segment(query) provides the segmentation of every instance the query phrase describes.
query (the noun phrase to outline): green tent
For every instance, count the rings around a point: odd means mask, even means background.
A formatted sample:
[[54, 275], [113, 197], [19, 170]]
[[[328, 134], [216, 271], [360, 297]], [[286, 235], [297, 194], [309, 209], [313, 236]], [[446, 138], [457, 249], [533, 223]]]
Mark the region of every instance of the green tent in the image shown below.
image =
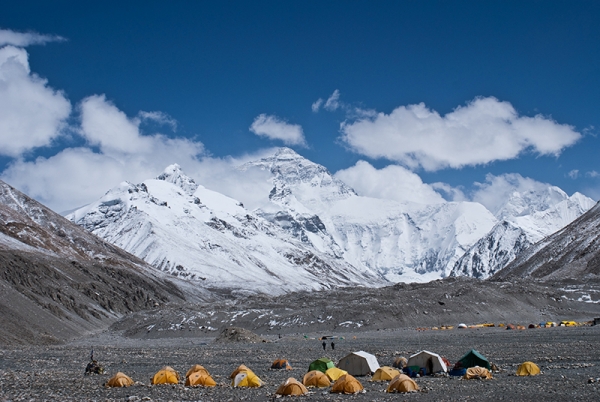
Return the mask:
[[462, 357], [459, 361], [464, 369], [477, 366], [487, 368], [489, 371], [490, 365], [489, 361], [476, 350], [472, 349]]
[[317, 370], [322, 372], [325, 373], [327, 369], [335, 367], [335, 365], [330, 359], [326, 358], [320, 358], [320, 359], [313, 361], [309, 366], [309, 370], [307, 371]]

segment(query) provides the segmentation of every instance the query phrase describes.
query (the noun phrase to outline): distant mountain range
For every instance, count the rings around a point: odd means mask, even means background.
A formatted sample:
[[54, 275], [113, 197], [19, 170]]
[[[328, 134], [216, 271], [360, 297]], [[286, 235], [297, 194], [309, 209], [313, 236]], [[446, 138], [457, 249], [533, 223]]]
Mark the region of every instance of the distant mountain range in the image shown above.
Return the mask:
[[205, 287], [220, 287], [279, 294], [293, 290], [312, 290], [343, 286], [378, 286], [398, 282], [423, 282], [448, 276], [467, 276], [485, 278], [499, 271], [519, 254], [544, 237], [560, 229], [594, 205], [592, 200], [578, 193], [570, 197], [554, 186], [539, 192], [513, 193], [503, 206], [493, 213], [476, 202], [448, 202], [427, 205], [364, 197], [330, 174], [327, 169], [304, 158], [291, 149], [281, 148], [272, 155], [237, 167], [240, 172], [251, 172], [257, 169], [269, 173], [271, 186], [268, 205], [249, 211], [238, 201], [199, 185], [176, 165], [171, 165], [159, 176], [139, 184], [123, 183], [107, 192], [101, 199], [70, 214], [67, 218], [109, 242], [123, 248], [161, 270]]

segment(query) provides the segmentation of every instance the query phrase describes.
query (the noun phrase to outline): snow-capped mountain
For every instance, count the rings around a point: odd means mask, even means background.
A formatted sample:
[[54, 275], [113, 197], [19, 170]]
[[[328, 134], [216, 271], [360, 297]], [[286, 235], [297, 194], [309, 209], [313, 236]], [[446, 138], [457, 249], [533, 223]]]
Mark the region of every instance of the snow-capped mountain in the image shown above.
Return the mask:
[[287, 216], [286, 221], [303, 221], [307, 219], [318, 219], [324, 228], [306, 240], [313, 246], [342, 257], [354, 266], [377, 272], [388, 281], [425, 281], [439, 278], [445, 275], [447, 266], [451, 266], [465, 251], [491, 228], [496, 221], [492, 214], [480, 204], [467, 202], [455, 203], [451, 202], [429, 205], [406, 203], [360, 196], [348, 186], [334, 177], [322, 166], [309, 161], [290, 149], [281, 147], [274, 155], [243, 165], [240, 169], [245, 170], [256, 168], [265, 169], [271, 172], [273, 185], [270, 197], [272, 204], [269, 209], [275, 208], [276, 212], [256, 211], [260, 215], [277, 224], [277, 216]]
[[[240, 202], [196, 184], [193, 180], [185, 175], [177, 165], [171, 165], [157, 178], [136, 185], [125, 182], [109, 191], [99, 200], [66, 217], [106, 240], [138, 256], [158, 268], [183, 278], [202, 281], [204, 287], [225, 287], [275, 293], [292, 290], [325, 288], [333, 286], [363, 285], [370, 286], [384, 284], [375, 272], [357, 269], [332, 253], [323, 253], [291, 235], [289, 231], [245, 209]], [[322, 227], [317, 218], [295, 222], [295, 229], [312, 238]]]
[[554, 279], [560, 280], [598, 278], [600, 274], [600, 202], [591, 209], [562, 229], [538, 242], [519, 255], [513, 262], [493, 276], [493, 280], [506, 280], [512, 278], [532, 278], [542, 280]]
[[322, 166], [307, 160], [289, 148], [280, 148], [270, 156], [243, 164], [237, 173], [251, 175], [257, 169], [267, 173], [271, 188], [260, 207], [251, 211], [238, 201], [204, 187], [185, 175], [177, 165], [170, 166], [158, 177], [140, 184], [122, 183], [96, 202], [70, 214], [68, 218], [103, 238], [136, 255], [158, 268], [183, 278], [202, 281], [203, 285], [271, 292], [355, 285], [377, 286], [392, 282], [426, 282], [452, 274], [485, 277], [514, 258], [517, 252], [564, 225], [582, 213], [591, 200], [578, 194], [569, 198], [559, 188], [550, 188], [546, 194], [515, 194], [493, 214], [478, 202], [445, 202], [427, 205], [361, 196]]
[[469, 276], [483, 279], [492, 275], [502, 269], [522, 252], [538, 241], [564, 227], [591, 208], [594, 204], [593, 200], [579, 193], [575, 193], [570, 197], [563, 191], [557, 187], [552, 186], [540, 191], [531, 191], [523, 193], [514, 192], [496, 213], [496, 217], [500, 220], [487, 235], [483, 237], [467, 251], [455, 264], [450, 273], [451, 276]]

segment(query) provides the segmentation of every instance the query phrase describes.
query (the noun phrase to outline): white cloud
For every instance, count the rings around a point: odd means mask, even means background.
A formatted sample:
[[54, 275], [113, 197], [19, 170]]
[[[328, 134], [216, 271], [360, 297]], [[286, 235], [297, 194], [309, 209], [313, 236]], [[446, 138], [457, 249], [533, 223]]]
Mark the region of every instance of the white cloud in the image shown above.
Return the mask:
[[150, 112], [140, 111], [138, 114], [139, 119], [143, 121], [153, 121], [157, 123], [162, 125], [166, 125], [170, 126], [173, 131], [177, 131], [177, 121], [167, 114], [163, 112], [157, 111]]
[[[496, 216], [513, 194], [518, 193], [526, 198], [528, 193], [547, 193], [550, 184], [537, 181], [533, 179], [524, 177], [516, 173], [510, 173], [497, 176], [488, 174], [484, 183], [475, 183], [477, 188], [472, 195], [472, 201], [478, 202], [482, 204]], [[527, 203], [524, 203], [523, 207], [527, 207]]]
[[11, 45], [21, 47], [25, 47], [31, 45], [40, 44], [44, 44], [48, 42], [56, 42], [65, 41], [66, 39], [62, 37], [55, 35], [45, 35], [32, 32], [21, 33], [10, 30], [0, 29], [0, 46]]
[[586, 176], [588, 177], [595, 178], [600, 176], [600, 173], [594, 170], [586, 172]]
[[306, 146], [306, 142], [304, 136], [303, 131], [301, 126], [296, 124], [290, 124], [273, 115], [260, 114], [262, 115], [257, 116], [250, 127], [250, 130], [257, 135], [266, 137], [270, 139], [280, 140], [289, 145], [297, 145]]
[[531, 150], [541, 155], [558, 155], [566, 147], [573, 145], [582, 136], [570, 126], [559, 124], [551, 119], [540, 115], [532, 117], [520, 116], [510, 103], [500, 101], [492, 97], [477, 98], [463, 107], [459, 107], [442, 117], [438, 113], [427, 108], [423, 103], [398, 107], [389, 114], [379, 113], [374, 116], [361, 118], [352, 122], [346, 122], [341, 125], [342, 138], [353, 151], [374, 158], [384, 158], [404, 164], [412, 168], [421, 167], [430, 171], [446, 168], [458, 168], [483, 164], [498, 160], [506, 160], [516, 158], [524, 151]]
[[323, 100], [324, 99], [320, 98], [318, 100], [314, 102], [311, 106], [312, 111], [316, 113], [318, 112], [323, 102]]
[[441, 203], [445, 202], [444, 198], [429, 185], [424, 183], [418, 175], [401, 166], [394, 165], [390, 165], [382, 169], [377, 169], [367, 162], [363, 161], [358, 161], [355, 165], [347, 169], [341, 170], [335, 173], [335, 177], [341, 180], [353, 188], [361, 195], [375, 198], [396, 200], [402, 202], [412, 202], [424, 204], [428, 204]]
[[139, 119], [130, 118], [103, 97], [95, 95], [84, 99], [80, 104], [81, 118], [81, 128], [79, 132], [90, 144], [98, 147], [97, 153], [86, 147], [66, 149], [55, 155], [47, 158], [40, 157], [32, 161], [14, 160], [1, 175], [2, 179], [57, 211], [62, 211], [86, 204], [101, 196], [104, 192], [126, 179], [135, 183], [157, 176], [169, 164], [178, 163], [185, 169], [193, 170], [199, 162], [198, 158], [204, 149], [201, 143], [182, 138], [169, 138], [161, 134], [143, 135], [139, 130]]
[[327, 110], [330, 111], [334, 111], [338, 109], [341, 105], [339, 101], [340, 95], [340, 93], [338, 89], [336, 89], [329, 98], [328, 98], [323, 107]]
[[569, 171], [567, 175], [572, 179], [577, 179], [579, 175], [579, 170], [576, 169]]
[[13, 157], [17, 157], [33, 148], [49, 145], [55, 138], [59, 136], [71, 111], [71, 105], [62, 92], [54, 90], [47, 86], [47, 81], [30, 72], [27, 51], [11, 46], [0, 47], [0, 154]]

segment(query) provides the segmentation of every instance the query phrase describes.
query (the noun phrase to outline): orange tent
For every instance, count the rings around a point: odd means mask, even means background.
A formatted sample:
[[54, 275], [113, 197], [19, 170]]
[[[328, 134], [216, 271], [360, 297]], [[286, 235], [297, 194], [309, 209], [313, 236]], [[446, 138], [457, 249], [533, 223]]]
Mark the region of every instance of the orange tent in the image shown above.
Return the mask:
[[202, 372], [205, 374], [210, 376], [209, 372], [202, 366], [197, 364], [196, 364], [190, 368], [187, 372], [186, 374], [186, 378], [190, 376], [193, 373], [198, 372]]
[[204, 372], [198, 371], [189, 375], [186, 379], [185, 386], [201, 386], [212, 387], [216, 386], [216, 383], [212, 377]]
[[307, 387], [315, 387], [320, 388], [329, 387], [331, 384], [330, 379], [322, 372], [318, 370], [313, 370], [306, 373], [303, 379], [303, 384]]
[[287, 359], [276, 359], [272, 364], [271, 369], [281, 369], [292, 370], [292, 368]]
[[179, 381], [179, 374], [172, 368], [168, 366], [165, 366], [155, 374], [151, 380], [151, 384], [177, 384]]
[[294, 395], [294, 396], [307, 394], [308, 392], [307, 388], [301, 383], [294, 378], [290, 377], [282, 384], [277, 388], [276, 394], [281, 395]]
[[360, 382], [350, 374], [348, 374], [339, 378], [333, 385], [331, 391], [332, 393], [336, 393], [353, 394], [362, 391], [364, 388]]
[[107, 381], [106, 386], [113, 387], [125, 387], [130, 386], [134, 384], [134, 381], [128, 376], [121, 372], [117, 372], [114, 376]]
[[467, 369], [466, 374], [462, 377], [465, 379], [489, 379], [493, 378], [489, 370], [485, 368], [477, 366], [473, 367], [471, 367]]
[[398, 368], [402, 369], [402, 368], [406, 367], [407, 363], [408, 360], [404, 357], [397, 357], [394, 361], [393, 366], [394, 368]]
[[410, 392], [419, 390], [419, 388], [415, 381], [406, 375], [400, 374], [392, 379], [387, 389], [387, 393], [402, 392]]

